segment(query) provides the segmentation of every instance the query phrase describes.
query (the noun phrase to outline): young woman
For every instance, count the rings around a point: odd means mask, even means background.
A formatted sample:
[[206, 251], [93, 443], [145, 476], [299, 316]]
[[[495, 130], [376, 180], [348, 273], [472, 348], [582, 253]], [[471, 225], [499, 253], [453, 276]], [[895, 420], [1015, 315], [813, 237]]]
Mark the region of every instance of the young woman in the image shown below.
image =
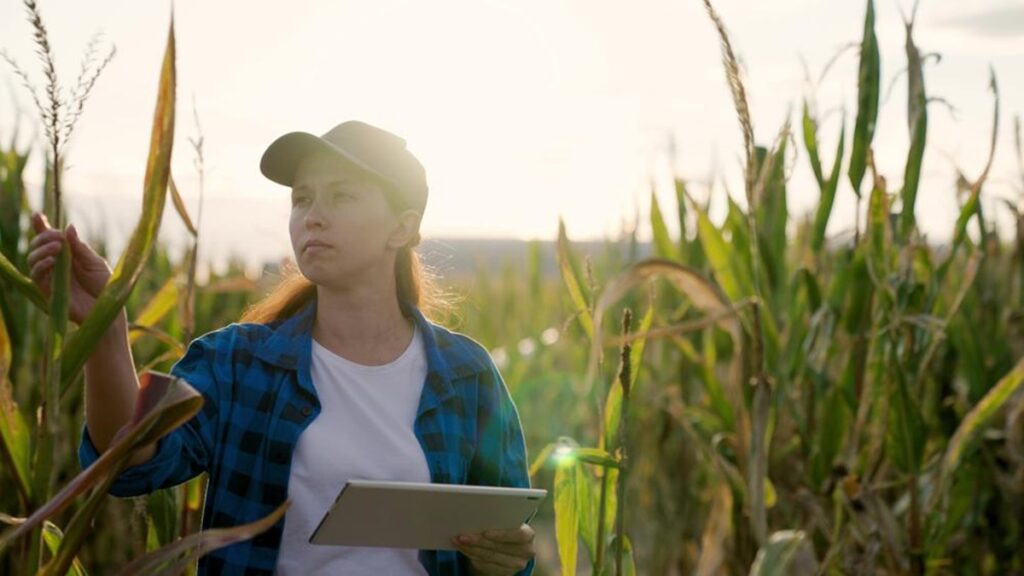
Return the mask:
[[[209, 474], [202, 528], [230, 527], [262, 518], [288, 498], [293, 502], [281, 522], [256, 538], [210, 553], [200, 561], [199, 574], [289, 575], [338, 574], [527, 574], [532, 570], [534, 532], [530, 527], [461, 535], [453, 543], [459, 552], [323, 546], [310, 545], [307, 540], [345, 482], [351, 478], [527, 487], [529, 483], [523, 437], [517, 412], [495, 366], [479, 343], [427, 321], [420, 309], [426, 296], [415, 251], [428, 192], [424, 169], [398, 136], [361, 122], [345, 122], [321, 137], [295, 131], [278, 139], [264, 152], [260, 169], [270, 180], [291, 188], [290, 237], [299, 274], [288, 278], [237, 322], [196, 339], [171, 371], [204, 394], [204, 408], [190, 421], [139, 454], [111, 488], [112, 495], [133, 496], [176, 485], [204, 472]], [[95, 461], [130, 417], [138, 387], [123, 310], [86, 365], [86, 423], [78, 453], [83, 467]], [[42, 216], [34, 214], [29, 260], [32, 278], [47, 294], [55, 256], [66, 237], [72, 251], [73, 271], [70, 317], [80, 324], [111, 275], [110, 267], [69, 227], [66, 234], [51, 228]]]

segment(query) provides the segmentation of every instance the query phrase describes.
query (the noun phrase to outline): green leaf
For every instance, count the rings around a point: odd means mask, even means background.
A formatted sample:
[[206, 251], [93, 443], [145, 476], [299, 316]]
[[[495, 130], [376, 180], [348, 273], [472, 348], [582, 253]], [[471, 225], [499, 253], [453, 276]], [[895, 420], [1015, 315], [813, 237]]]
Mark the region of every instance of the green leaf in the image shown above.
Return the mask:
[[741, 410], [741, 406], [730, 403], [721, 380], [718, 376], [717, 365], [718, 359], [714, 328], [708, 328], [704, 333], [702, 340], [703, 364], [703, 372], [705, 387], [712, 409], [719, 417], [726, 430], [735, 431], [735, 422], [734, 411]]
[[655, 193], [652, 190], [651, 197], [650, 220], [656, 254], [660, 257], [674, 261], [681, 261], [679, 249], [670, 236], [661, 210]]
[[0, 284], [8, 287], [20, 293], [40, 309], [45, 311], [48, 310], [48, 304], [44, 295], [27, 276], [21, 274], [13, 264], [2, 254], [0, 254]]
[[866, 170], [867, 158], [875, 130], [879, 106], [880, 68], [880, 54], [875, 29], [875, 15], [873, 0], [868, 0], [860, 52], [860, 62], [858, 74], [858, 106], [854, 132], [853, 145], [848, 174], [852, 188], [859, 197], [861, 183]]
[[106, 501], [106, 493], [113, 480], [113, 476], [107, 476], [97, 487], [82, 506], [78, 508], [68, 525], [63, 539], [53, 557], [41, 570], [39, 576], [60, 576], [66, 573], [77, 559], [77, 554], [87, 535], [92, 532], [93, 519], [98, 511], [101, 504]]
[[976, 181], [970, 185], [969, 195], [961, 210], [955, 225], [952, 244], [946, 259], [940, 267], [938, 274], [940, 281], [944, 278], [958, 250], [966, 238], [968, 223], [973, 216], [979, 216], [979, 227], [984, 229], [984, 223], [980, 217], [980, 194], [991, 168], [994, 159], [998, 137], [998, 131], [1000, 111], [1000, 99], [994, 70], [990, 70], [990, 87], [993, 93], [994, 101], [993, 123], [988, 160], [982, 173]]
[[913, 21], [906, 23], [906, 52], [908, 64], [908, 119], [910, 131], [911, 144], [905, 166], [904, 179], [901, 195], [902, 201], [902, 211], [900, 217], [900, 238], [906, 240], [915, 226], [914, 209], [919, 185], [927, 132], [927, 98], [924, 85], [923, 64], [921, 55], [913, 40]]
[[[617, 377], [612, 383], [605, 401], [604, 412], [604, 426], [600, 446], [605, 449], [616, 445], [616, 441], [621, 415], [623, 392], [621, 383]], [[647, 341], [647, 337], [641, 337], [634, 340], [631, 350], [630, 361], [631, 370], [630, 379], [631, 385], [636, 383], [643, 356], [643, 352]], [[654, 308], [652, 304], [647, 310], [637, 330], [637, 334], [644, 334], [650, 330], [654, 316]]]
[[995, 415], [1021, 388], [1024, 378], [1024, 358], [1016, 366], [988, 391], [978, 404], [964, 417], [953, 436], [950, 440], [940, 466], [938, 486], [933, 496], [933, 504], [937, 498], [944, 498], [966, 452], [972, 448], [978, 437]]
[[548, 460], [556, 447], [556, 443], [549, 443], [541, 450], [535, 458], [529, 469], [529, 476], [534, 478]]
[[554, 483], [554, 505], [556, 537], [563, 576], [575, 576], [577, 559], [580, 518], [577, 500], [577, 472], [575, 463], [568, 463], [558, 467], [555, 474]]
[[155, 576], [175, 576], [210, 552], [253, 538], [269, 529], [280, 520], [291, 503], [289, 499], [261, 520], [229, 528], [216, 528], [193, 534], [138, 559], [123, 568], [119, 574], [123, 576], [130, 576], [138, 574], [151, 574]]
[[884, 189], [874, 187], [869, 202], [867, 247], [868, 253], [867, 260], [868, 270], [876, 283], [884, 283], [891, 268], [891, 260], [893, 252], [890, 248], [892, 244], [892, 235], [890, 225], [888, 197]]
[[831, 473], [835, 459], [838, 455], [849, 426], [850, 418], [850, 409], [843, 396], [843, 390], [838, 387], [834, 387], [827, 392], [821, 407], [815, 430], [811, 455], [811, 474], [814, 485], [820, 487]]
[[62, 490], [48, 502], [37, 510], [21, 525], [14, 530], [0, 536], [0, 551], [16, 539], [42, 524], [46, 520], [60, 513], [72, 505], [76, 498], [98, 484], [110, 481], [123, 470], [136, 450], [151, 444], [185, 422], [200, 410], [204, 398], [184, 380], [156, 372], [146, 372], [140, 378], [140, 387], [132, 421], [119, 432], [112, 443], [96, 462], [77, 476]]
[[597, 448], [576, 448], [573, 453], [576, 460], [582, 462], [605, 468], [619, 468], [620, 464], [617, 458], [605, 450]]
[[[137, 327], [153, 327], [171, 311], [177, 307], [179, 295], [176, 276], [172, 275], [146, 305], [132, 324]], [[129, 336], [129, 343], [135, 343], [143, 332], [133, 330]]]
[[811, 242], [813, 251], [819, 254], [824, 244], [827, 226], [833, 207], [835, 197], [839, 182], [845, 143], [845, 119], [840, 132], [834, 164], [828, 180], [822, 183], [819, 203], [815, 215]]
[[577, 508], [579, 519], [579, 535], [583, 542], [588, 553], [592, 565], [596, 559], [596, 551], [598, 524], [599, 490], [597, 479], [587, 471], [584, 466], [574, 466], [576, 477], [575, 483]]
[[108, 283], [98, 298], [91, 312], [79, 328], [67, 340], [61, 356], [61, 393], [64, 393], [81, 370], [94, 347], [120, 312], [134, 287], [156, 241], [167, 193], [174, 131], [176, 75], [174, 25], [171, 21], [160, 78], [157, 101], [145, 179], [142, 215], [132, 235], [127, 248], [118, 262]]
[[183, 200], [178, 190], [173, 177], [169, 175], [168, 180], [173, 204], [187, 230], [194, 237], [198, 236], [198, 232], [188, 213]]
[[604, 564], [601, 574], [604, 576], [635, 576], [636, 570], [633, 550], [631, 542], [628, 536], [624, 536], [623, 541], [622, 552], [621, 571], [618, 570], [615, 559], [618, 553], [619, 543], [617, 537], [612, 537], [609, 547], [607, 560]]
[[818, 150], [817, 137], [817, 132], [818, 126], [817, 121], [811, 114], [809, 105], [806, 98], [803, 100], [802, 113], [802, 130], [805, 146], [814, 176], [820, 188], [824, 188], [825, 184], [823, 171]]
[[[703, 314], [715, 319], [715, 323], [731, 334], [738, 351], [740, 338], [740, 325], [731, 303], [714, 284], [710, 282], [694, 270], [680, 264], [660, 259], [648, 259], [633, 265], [609, 281], [597, 299], [594, 314], [595, 322], [594, 329], [596, 334], [600, 334], [602, 319], [611, 306], [636, 287], [642, 285], [655, 278], [663, 279], [687, 297]], [[601, 342], [596, 338], [592, 344], [587, 381], [592, 383], [596, 374], [597, 362], [601, 352]]]
[[813, 547], [802, 531], [785, 530], [773, 533], [766, 544], [759, 549], [750, 571], [750, 576], [812, 576], [818, 574], [818, 563], [814, 553]]
[[178, 537], [180, 514], [180, 509], [173, 489], [162, 489], [153, 492], [146, 496], [146, 503], [148, 526], [153, 535], [153, 547], [147, 546], [147, 552], [172, 542]]
[[[43, 539], [51, 554], [55, 554], [63, 541], [64, 535], [60, 528], [48, 521], [43, 524]], [[69, 568], [66, 572], [66, 576], [88, 576], [88, 572], [76, 557]]]
[[575, 309], [576, 317], [589, 340], [595, 340], [595, 334], [593, 320], [588, 302], [586, 285], [581, 280], [581, 276], [566, 233], [564, 222], [560, 218], [557, 245], [557, 257], [560, 271]]
[[903, 473], [916, 475], [920, 473], [927, 432], [920, 408], [908, 389], [907, 378], [899, 362], [892, 362], [888, 377], [893, 383], [893, 388], [890, 392], [889, 420], [886, 432], [887, 451], [893, 464]]
[[8, 374], [12, 361], [12, 349], [3, 314], [0, 314], [0, 452], [8, 469], [13, 471], [12, 475], [23, 502], [28, 503], [31, 497], [31, 435], [26, 420], [14, 400]]
[[[748, 268], [741, 263], [740, 249], [735, 250], [726, 243], [721, 231], [712, 224], [705, 211], [698, 206], [694, 205], [698, 220], [698, 234], [702, 246], [714, 273], [715, 277], [720, 284], [724, 293], [732, 302], [738, 302], [754, 294], [753, 285]], [[734, 246], [737, 239], [733, 238]]]

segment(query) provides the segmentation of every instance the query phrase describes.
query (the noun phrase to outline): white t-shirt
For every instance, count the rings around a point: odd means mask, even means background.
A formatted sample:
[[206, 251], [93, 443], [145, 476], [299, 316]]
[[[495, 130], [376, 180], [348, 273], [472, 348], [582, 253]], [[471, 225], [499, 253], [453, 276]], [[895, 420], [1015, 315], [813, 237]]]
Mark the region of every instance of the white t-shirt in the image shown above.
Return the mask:
[[321, 405], [321, 413], [301, 434], [293, 454], [288, 490], [292, 504], [286, 515], [276, 570], [278, 576], [312, 576], [322, 574], [422, 575], [427, 573], [419, 562], [417, 550], [313, 545], [307, 541], [348, 479], [363, 479], [430, 482], [430, 472], [421, 446], [414, 433], [413, 426], [428, 368], [422, 338], [417, 327], [410, 344], [400, 357], [385, 365], [365, 366], [340, 357], [313, 341], [311, 374]]

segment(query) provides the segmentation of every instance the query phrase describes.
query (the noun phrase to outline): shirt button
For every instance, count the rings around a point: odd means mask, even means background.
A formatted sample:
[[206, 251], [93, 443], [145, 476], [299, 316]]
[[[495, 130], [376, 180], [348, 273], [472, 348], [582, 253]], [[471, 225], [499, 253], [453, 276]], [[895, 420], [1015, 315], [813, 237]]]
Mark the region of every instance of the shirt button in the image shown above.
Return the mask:
[[307, 417], [311, 415], [313, 411], [312, 407], [307, 405], [308, 406], [304, 406], [301, 410], [302, 414]]

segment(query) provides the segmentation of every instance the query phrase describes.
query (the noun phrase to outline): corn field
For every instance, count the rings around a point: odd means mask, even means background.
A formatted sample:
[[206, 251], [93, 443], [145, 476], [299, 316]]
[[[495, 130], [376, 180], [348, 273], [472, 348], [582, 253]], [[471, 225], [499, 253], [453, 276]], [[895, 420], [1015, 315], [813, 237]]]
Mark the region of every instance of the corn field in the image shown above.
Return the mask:
[[[684, 174], [675, 179], [675, 206], [662, 206], [651, 194], [648, 246], [634, 229], [585, 254], [562, 225], [554, 244], [556, 275], [544, 274], [546, 255], [539, 243], [529, 244], [524, 264], [447, 280], [450, 291], [464, 295], [453, 315], [457, 327], [489, 346], [519, 409], [532, 461], [533, 484], [550, 490], [538, 519], [538, 574], [859, 575], [1024, 575], [1024, 216], [1017, 202], [1005, 202], [1017, 225], [1013, 238], [1001, 238], [981, 202], [1000, 130], [1006, 130], [995, 72], [992, 76], [992, 139], [987, 164], [958, 177], [960, 212], [947, 245], [926, 243], [914, 219], [917, 200], [950, 192], [920, 187], [932, 97], [926, 92], [925, 58], [913, 40], [914, 20], [907, 21], [905, 49], [909, 143], [903, 174], [880, 174], [872, 156], [883, 82], [872, 0], [867, 1], [856, 76], [857, 110], [841, 122], [836, 142], [819, 141], [818, 104], [807, 96], [797, 119], [778, 128], [768, 143], [756, 139], [741, 70], [722, 20], [706, 0], [709, 24], [719, 31], [724, 72], [743, 137], [744, 184], [741, 198], [726, 197], [725, 219], [716, 223]], [[40, 191], [25, 189], [28, 150], [0, 147], [0, 574], [189, 574], [201, 553], [256, 535], [280, 519], [283, 509], [257, 523], [223, 531], [199, 532], [204, 478], [133, 501], [111, 498], [105, 490], [136, 449], [166, 434], [199, 410], [203, 399], [184, 382], [164, 376], [194, 337], [234, 321], [274, 280], [247, 281], [237, 263], [225, 274], [197, 284], [198, 228], [169, 171], [176, 109], [173, 24], [162, 66], [139, 222], [93, 312], [79, 327], [68, 326], [69, 257], [58, 259], [52, 299], [44, 296], [27, 277], [30, 195], [56, 228], [69, 224], [60, 193], [62, 147], [52, 137], [72, 128], [78, 107], [40, 97], [41, 121], [50, 123], [46, 183]], [[80, 471], [75, 454], [83, 425], [82, 369], [89, 352], [123, 306], [128, 311], [133, 354], [143, 387], [135, 417], [99, 463]], [[808, 215], [790, 212], [788, 158], [810, 163], [819, 201]], [[167, 198], [194, 238], [185, 255], [173, 255], [155, 241]], [[855, 193], [859, 214], [852, 235], [826, 235], [841, 181]], [[1012, 124], [1024, 204], [1024, 160], [1018, 116]], [[88, 240], [105, 255], [104, 238]], [[201, 139], [192, 149], [202, 159]]]

